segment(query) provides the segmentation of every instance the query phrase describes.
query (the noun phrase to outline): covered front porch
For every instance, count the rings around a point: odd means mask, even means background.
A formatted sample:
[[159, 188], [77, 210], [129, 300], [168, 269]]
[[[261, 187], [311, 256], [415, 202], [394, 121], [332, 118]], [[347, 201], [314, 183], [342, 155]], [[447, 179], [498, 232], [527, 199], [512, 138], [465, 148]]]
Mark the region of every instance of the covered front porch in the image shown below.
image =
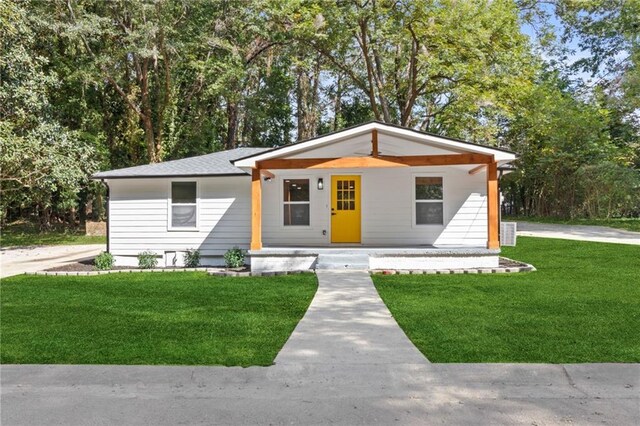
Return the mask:
[[497, 267], [499, 258], [498, 167], [514, 155], [504, 152], [458, 141], [445, 140], [430, 135], [375, 123], [238, 160], [234, 165], [251, 171], [251, 238], [250, 251], [252, 270], [259, 271], [356, 268], [361, 269], [432, 269]]

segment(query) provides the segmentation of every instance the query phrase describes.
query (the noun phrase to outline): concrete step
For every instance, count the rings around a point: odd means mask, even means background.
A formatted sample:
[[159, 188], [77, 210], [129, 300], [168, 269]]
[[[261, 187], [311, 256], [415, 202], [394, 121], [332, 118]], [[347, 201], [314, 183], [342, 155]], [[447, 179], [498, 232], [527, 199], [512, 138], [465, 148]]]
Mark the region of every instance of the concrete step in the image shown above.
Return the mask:
[[365, 270], [369, 269], [369, 254], [352, 254], [354, 253], [336, 254], [331, 254], [319, 254], [316, 265], [316, 269], [325, 270], [345, 270], [349, 269], [354, 270]]

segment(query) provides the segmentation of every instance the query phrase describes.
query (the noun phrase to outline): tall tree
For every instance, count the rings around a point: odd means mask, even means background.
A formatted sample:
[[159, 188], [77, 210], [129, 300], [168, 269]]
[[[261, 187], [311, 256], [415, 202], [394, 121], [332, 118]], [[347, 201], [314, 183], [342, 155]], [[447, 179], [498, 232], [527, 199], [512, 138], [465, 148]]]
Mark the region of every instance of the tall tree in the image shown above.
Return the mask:
[[[321, 54], [333, 70], [346, 78], [367, 97], [375, 119], [430, 130], [444, 122], [438, 118], [446, 111], [456, 105], [458, 114], [464, 114], [470, 119], [476, 119], [479, 111], [488, 103], [500, 109], [506, 107], [518, 91], [530, 83], [534, 60], [528, 49], [526, 38], [520, 33], [517, 7], [510, 1], [476, 1], [470, 2], [425, 0], [388, 2], [370, 0], [331, 3], [315, 2], [317, 14], [293, 14], [291, 19], [296, 25], [296, 33], [301, 41]], [[449, 132], [461, 132], [455, 128]]]
[[214, 89], [219, 93], [225, 104], [227, 124], [224, 145], [227, 150], [236, 147], [243, 100], [252, 77], [264, 63], [260, 61], [274, 47], [284, 42], [284, 36], [276, 21], [270, 19], [271, 3], [264, 0], [249, 2], [241, 0], [226, 0], [220, 2], [207, 42], [211, 54], [207, 63], [211, 67], [209, 71]]
[[88, 176], [97, 170], [99, 154], [90, 143], [77, 132], [71, 131], [57, 122], [49, 99], [58, 86], [58, 76], [48, 68], [48, 59], [35, 54], [37, 41], [27, 9], [13, 3], [0, 3], [0, 31], [3, 35], [0, 45], [3, 53], [0, 57], [0, 181], [2, 193], [0, 204], [0, 218], [4, 223], [8, 209], [25, 207], [37, 215], [43, 227], [49, 227], [53, 214], [65, 216], [67, 211], [75, 208], [78, 202], [78, 193], [88, 185]]
[[162, 161], [165, 111], [172, 101], [172, 55], [176, 48], [172, 43], [172, 37], [187, 5], [163, 0], [151, 3], [141, 0], [125, 2], [81, 2], [74, 0], [59, 0], [56, 11], [62, 27], [62, 35], [81, 46], [96, 83], [107, 82], [119, 96], [122, 103], [136, 115], [141, 123], [149, 162]]

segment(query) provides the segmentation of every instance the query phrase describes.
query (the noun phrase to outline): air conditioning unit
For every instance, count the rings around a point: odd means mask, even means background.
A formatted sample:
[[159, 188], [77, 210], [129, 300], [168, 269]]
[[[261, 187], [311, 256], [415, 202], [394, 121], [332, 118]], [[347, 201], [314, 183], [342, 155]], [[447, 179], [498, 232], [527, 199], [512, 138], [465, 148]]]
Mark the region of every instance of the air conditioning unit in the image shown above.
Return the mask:
[[516, 240], [517, 222], [501, 222], [500, 227], [500, 242], [501, 246], [516, 246]]

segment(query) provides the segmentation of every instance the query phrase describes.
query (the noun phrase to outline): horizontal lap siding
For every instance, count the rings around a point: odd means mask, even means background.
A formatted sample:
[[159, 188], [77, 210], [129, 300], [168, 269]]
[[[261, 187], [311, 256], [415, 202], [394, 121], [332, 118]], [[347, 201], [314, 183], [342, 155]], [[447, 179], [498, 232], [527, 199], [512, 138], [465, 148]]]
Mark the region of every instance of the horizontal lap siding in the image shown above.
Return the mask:
[[[269, 182], [263, 182], [263, 241], [266, 246], [289, 245], [330, 245], [330, 216], [331, 174], [360, 174], [362, 178], [362, 243], [372, 245], [453, 245], [484, 246], [486, 242], [486, 178], [484, 173], [471, 175], [462, 167], [424, 167], [357, 170], [273, 170], [277, 177]], [[110, 222], [110, 250], [117, 255], [135, 255], [144, 250], [165, 251], [182, 251], [192, 248], [200, 249], [203, 256], [219, 256], [233, 246], [248, 248], [251, 231], [250, 177], [199, 178], [199, 231], [167, 231], [169, 179], [135, 179], [111, 181]], [[414, 176], [421, 173], [444, 176], [445, 226], [417, 226], [413, 224], [413, 210], [415, 206], [413, 198]], [[311, 223], [310, 227], [285, 227], [282, 223], [282, 187], [284, 178], [306, 178], [310, 179]], [[324, 190], [317, 190], [317, 178], [324, 178]]]
[[[362, 178], [362, 243], [366, 245], [443, 245], [485, 246], [487, 222], [485, 197], [486, 191], [485, 173], [469, 174], [466, 167], [420, 167], [416, 168], [397, 168], [354, 170], [275, 170], [276, 178], [263, 184], [263, 241], [266, 246], [291, 245], [329, 245], [331, 232], [330, 217], [331, 175], [361, 174]], [[415, 226], [413, 211], [416, 205], [413, 196], [414, 178], [418, 173], [444, 177], [444, 203], [445, 225]], [[310, 178], [311, 222], [310, 227], [285, 227], [282, 223], [282, 192], [283, 180], [289, 178]], [[317, 178], [323, 178], [325, 190], [317, 190]], [[328, 235], [321, 235], [324, 229]]]
[[199, 249], [202, 256], [220, 256], [230, 248], [236, 246], [247, 249], [250, 238], [250, 211], [251, 207], [249, 177], [219, 177], [211, 178], [192, 179], [198, 182], [199, 200], [198, 208], [199, 220], [198, 231], [168, 231], [168, 203], [170, 178], [114, 180], [110, 182], [110, 251], [116, 255], [135, 255], [144, 250], [152, 250], [160, 254], [166, 251], [184, 251], [188, 249]]

